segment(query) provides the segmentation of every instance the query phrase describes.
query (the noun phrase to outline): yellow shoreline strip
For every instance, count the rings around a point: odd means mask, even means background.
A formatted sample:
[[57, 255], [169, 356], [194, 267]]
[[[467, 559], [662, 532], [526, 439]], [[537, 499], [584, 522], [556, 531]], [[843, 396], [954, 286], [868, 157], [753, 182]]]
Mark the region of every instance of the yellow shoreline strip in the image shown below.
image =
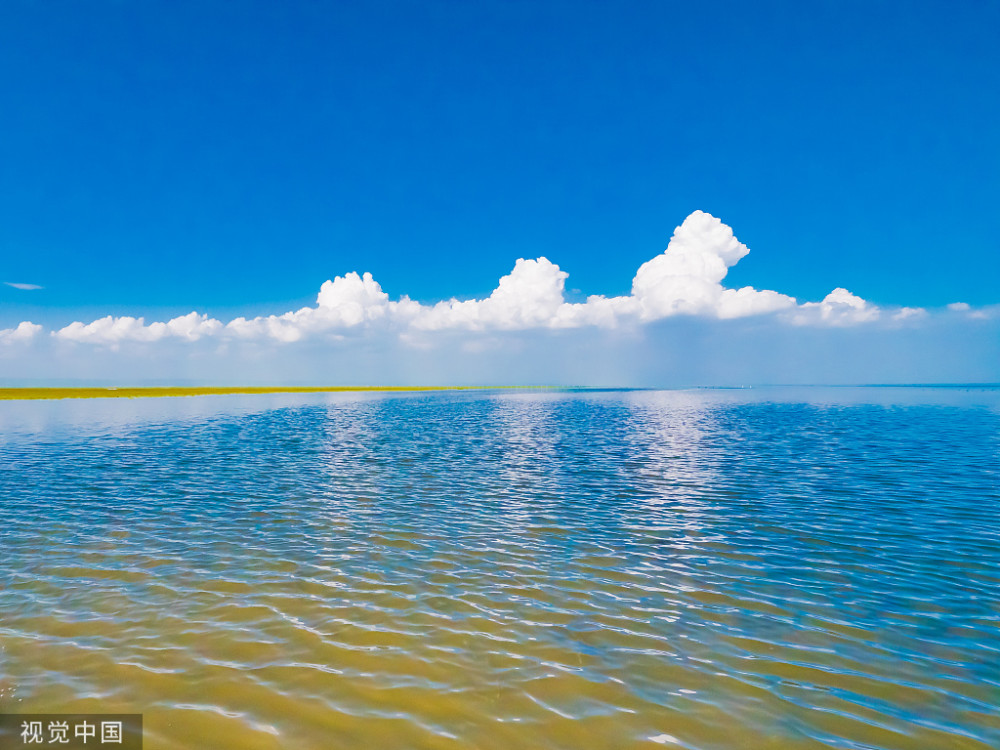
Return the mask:
[[233, 387], [131, 387], [109, 388], [0, 388], [0, 400], [76, 399], [89, 398], [185, 397], [211, 395], [357, 392], [408, 392], [513, 389], [540, 388], [535, 386], [336, 386], [326, 387], [237, 386]]

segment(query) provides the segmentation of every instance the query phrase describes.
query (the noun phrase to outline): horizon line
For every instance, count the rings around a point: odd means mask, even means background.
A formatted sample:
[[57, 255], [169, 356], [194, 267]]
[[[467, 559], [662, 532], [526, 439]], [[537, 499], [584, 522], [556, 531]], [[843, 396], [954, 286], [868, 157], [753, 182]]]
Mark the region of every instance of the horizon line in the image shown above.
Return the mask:
[[387, 393], [510, 390], [611, 391], [683, 390], [749, 390], [758, 388], [1000, 388], [1000, 383], [990, 382], [979, 383], [968, 382], [964, 383], [923, 383], [797, 384], [793, 383], [779, 384], [650, 386], [512, 385], [378, 385], [304, 386], [165, 386], [10, 387], [0, 388], [0, 400], [49, 400], [105, 398], [194, 397], [212, 395], [251, 395], [356, 392], [383, 392]]

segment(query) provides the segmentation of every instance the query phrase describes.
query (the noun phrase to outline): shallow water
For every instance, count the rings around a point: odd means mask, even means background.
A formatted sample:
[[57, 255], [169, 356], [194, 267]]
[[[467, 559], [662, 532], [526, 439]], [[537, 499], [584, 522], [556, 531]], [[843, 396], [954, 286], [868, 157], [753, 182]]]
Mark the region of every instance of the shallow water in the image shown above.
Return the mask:
[[284, 396], [0, 403], [0, 712], [142, 712], [148, 748], [628, 748], [1000, 748], [1000, 392], [988, 389], [765, 389], [746, 391]]

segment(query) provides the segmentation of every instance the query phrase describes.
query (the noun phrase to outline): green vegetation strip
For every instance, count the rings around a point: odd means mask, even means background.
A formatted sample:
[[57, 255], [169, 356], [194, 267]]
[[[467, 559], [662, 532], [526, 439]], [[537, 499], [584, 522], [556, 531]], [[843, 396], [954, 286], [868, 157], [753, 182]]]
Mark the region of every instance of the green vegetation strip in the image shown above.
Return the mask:
[[346, 392], [410, 392], [484, 390], [520, 388], [530, 388], [531, 386], [351, 386], [325, 387], [282, 387], [278, 386], [250, 387], [159, 387], [85, 388], [0, 388], [0, 400], [111, 398], [177, 397], [212, 395]]

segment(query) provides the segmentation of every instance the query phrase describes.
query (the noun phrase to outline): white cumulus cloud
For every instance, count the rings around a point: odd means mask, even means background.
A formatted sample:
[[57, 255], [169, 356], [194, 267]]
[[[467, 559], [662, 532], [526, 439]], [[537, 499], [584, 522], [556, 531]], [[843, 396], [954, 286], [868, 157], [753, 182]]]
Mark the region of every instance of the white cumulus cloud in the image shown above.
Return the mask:
[[731, 268], [750, 251], [737, 240], [730, 228], [715, 217], [701, 211], [694, 211], [675, 231], [666, 250], [640, 267], [633, 282], [632, 295], [637, 302], [642, 320], [653, 320], [675, 314], [697, 314], [728, 318], [765, 313], [792, 307], [797, 303], [794, 298], [771, 291], [758, 291], [748, 286], [737, 290], [725, 289], [721, 283]]
[[65, 341], [113, 345], [124, 341], [145, 342], [154, 342], [166, 338], [175, 338], [192, 341], [218, 333], [223, 327], [222, 322], [210, 318], [206, 315], [193, 312], [166, 322], [154, 322], [147, 325], [143, 317], [120, 316], [122, 317], [106, 316], [87, 324], [76, 321], [52, 333], [54, 337]]
[[332, 281], [328, 280], [322, 284], [317, 297], [317, 308], [324, 318], [335, 325], [354, 326], [366, 321], [376, 320], [384, 317], [389, 306], [389, 297], [367, 271], [361, 277], [357, 273], [351, 272], [342, 277], [337, 277]]
[[44, 288], [39, 285], [29, 283], [15, 282], [4, 282], [4, 284], [13, 288], [24, 291], [40, 290]]
[[842, 288], [836, 288], [819, 303], [804, 303], [795, 310], [791, 317], [792, 322], [802, 325], [819, 323], [834, 326], [845, 326], [877, 320], [882, 312], [878, 307]]
[[465, 328], [479, 330], [487, 328], [516, 329], [547, 327], [552, 325], [564, 303], [564, 284], [568, 274], [546, 258], [542, 257], [535, 260], [518, 259], [511, 273], [501, 278], [496, 289], [486, 299], [462, 301], [454, 299], [428, 307], [420, 306], [410, 311], [414, 328], [426, 330], [435, 330], [449, 328]]
[[4, 329], [0, 329], [0, 344], [12, 344], [28, 342], [43, 330], [43, 326], [28, 321], [24, 321], [14, 328]]
[[894, 321], [899, 321], [922, 318], [927, 315], [927, 310], [919, 307], [902, 307], [891, 316]]

